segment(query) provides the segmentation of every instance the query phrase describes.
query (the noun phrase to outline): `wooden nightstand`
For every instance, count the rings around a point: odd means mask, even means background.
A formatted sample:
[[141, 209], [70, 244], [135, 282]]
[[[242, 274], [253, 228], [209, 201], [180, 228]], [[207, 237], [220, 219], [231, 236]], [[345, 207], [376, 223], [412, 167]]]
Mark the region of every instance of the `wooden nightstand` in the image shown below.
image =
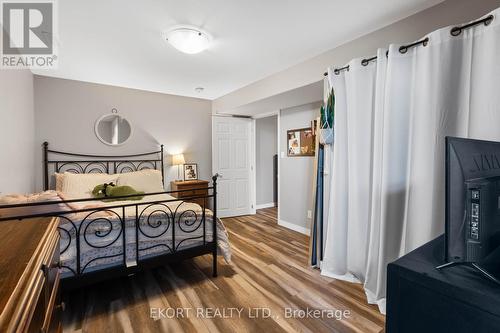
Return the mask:
[[[183, 192], [172, 193], [171, 195], [177, 198], [181, 199], [186, 197], [199, 196], [208, 196], [208, 187], [209, 182], [204, 180], [192, 180], [188, 181], [171, 181], [171, 191], [187, 190]], [[205, 204], [205, 208], [208, 208], [208, 202], [207, 198], [203, 199], [199, 198], [200, 199], [184, 200], [188, 202], [193, 202], [198, 204], [203, 207], [203, 204]]]

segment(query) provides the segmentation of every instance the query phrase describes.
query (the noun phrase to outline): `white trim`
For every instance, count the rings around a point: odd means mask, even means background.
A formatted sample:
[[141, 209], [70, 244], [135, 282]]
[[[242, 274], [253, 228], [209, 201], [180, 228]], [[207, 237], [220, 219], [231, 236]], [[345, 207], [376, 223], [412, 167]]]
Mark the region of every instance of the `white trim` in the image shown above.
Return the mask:
[[282, 220], [278, 220], [278, 225], [279, 225], [292, 230], [309, 236], [310, 234], [310, 230], [307, 228], [288, 222]]
[[279, 110], [276, 110], [274, 111], [262, 113], [255, 115], [252, 116], [253, 119], [257, 119], [269, 117], [273, 116], [277, 116], [279, 112]]
[[277, 110], [277, 138], [276, 142], [277, 146], [277, 190], [277, 202], [278, 206], [277, 211], [277, 216], [278, 222], [280, 219], [280, 212], [281, 214], [280, 208], [281, 204], [280, 199], [281, 197], [280, 192], [281, 194], [280, 183], [280, 179], [281, 169], [280, 171], [281, 163], [281, 152], [280, 143], [281, 129], [280, 124], [281, 110]]
[[256, 119], [250, 119], [250, 137], [249, 141], [250, 147], [250, 159], [251, 163], [250, 168], [250, 175], [249, 179], [250, 187], [250, 214], [256, 214], [256, 186], [257, 188], [256, 179]]
[[261, 204], [257, 204], [256, 207], [256, 209], [261, 209], [275, 207], [275, 203], [274, 202], [270, 202], [270, 203]]

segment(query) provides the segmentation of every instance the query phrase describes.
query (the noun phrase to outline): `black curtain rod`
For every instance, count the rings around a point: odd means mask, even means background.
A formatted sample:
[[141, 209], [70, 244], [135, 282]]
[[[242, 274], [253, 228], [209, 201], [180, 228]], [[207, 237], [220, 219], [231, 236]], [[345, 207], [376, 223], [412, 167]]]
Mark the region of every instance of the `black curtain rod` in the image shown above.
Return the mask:
[[419, 41], [406, 45], [404, 45], [399, 48], [399, 52], [403, 54], [407, 52], [410, 48], [421, 45], [426, 46], [428, 45], [429, 39], [427, 36], [425, 39]]
[[450, 34], [453, 36], [457, 36], [461, 34], [462, 30], [475, 26], [479, 24], [484, 23], [485, 26], [487, 26], [493, 21], [494, 17], [493, 15], [490, 15], [480, 20], [472, 22], [468, 24], [461, 26], [457, 26], [451, 29]]
[[377, 56], [374, 56], [370, 58], [366, 58], [361, 61], [361, 65], [363, 66], [367, 66], [371, 61], [373, 61], [377, 59]]
[[[493, 14], [489, 16], [462, 26], [454, 26], [450, 31], [451, 36], [459, 36], [463, 30], [473, 27], [480, 24], [487, 26], [493, 22], [494, 18]], [[425, 39], [409, 44], [401, 46], [398, 51], [403, 54], [407, 52], [410, 48], [421, 45], [425, 47], [429, 43], [429, 39], [427, 36]], [[377, 56], [372, 57], [364, 59], [360, 62], [363, 66], [367, 66], [370, 62], [376, 60]], [[340, 73], [345, 70], [349, 71], [349, 64], [347, 66], [335, 69], [334, 68], [334, 72], [337, 76]], [[328, 76], [328, 72], [324, 72], [324, 76]], [[386, 56], [388, 56], [388, 51], [386, 51]]]
[[[425, 46], [428, 44], [429, 38], [425, 38], [425, 39], [406, 45], [400, 47], [399, 50], [400, 53], [406, 53], [409, 48], [419, 45], [423, 44], [421, 45]], [[372, 56], [374, 57], [366, 58], [361, 60], [361, 65], [363, 66], [367, 66], [371, 61], [375, 61], [377, 58], [377, 56]], [[347, 66], [339, 68], [334, 69], [334, 74], [339, 75], [343, 70], [349, 71], [349, 65], [347, 65]], [[326, 76], [329, 74], [325, 71], [324, 76]], [[388, 56], [388, 51], [386, 51], [386, 56]]]
[[349, 67], [351, 66], [348, 65], [340, 68], [338, 68], [334, 69], [334, 73], [335, 75], [339, 75], [342, 71], [349, 71]]

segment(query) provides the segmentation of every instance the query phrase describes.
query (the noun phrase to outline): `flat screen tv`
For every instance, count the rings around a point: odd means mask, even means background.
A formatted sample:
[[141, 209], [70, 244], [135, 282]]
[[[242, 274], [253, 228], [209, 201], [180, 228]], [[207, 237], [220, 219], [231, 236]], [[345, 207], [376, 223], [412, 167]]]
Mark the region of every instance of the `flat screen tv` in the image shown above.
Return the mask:
[[445, 257], [446, 264], [439, 266], [438, 269], [459, 265], [466, 265], [472, 267], [494, 282], [500, 283], [500, 150], [500, 142], [496, 142], [450, 137], [446, 137], [446, 168]]

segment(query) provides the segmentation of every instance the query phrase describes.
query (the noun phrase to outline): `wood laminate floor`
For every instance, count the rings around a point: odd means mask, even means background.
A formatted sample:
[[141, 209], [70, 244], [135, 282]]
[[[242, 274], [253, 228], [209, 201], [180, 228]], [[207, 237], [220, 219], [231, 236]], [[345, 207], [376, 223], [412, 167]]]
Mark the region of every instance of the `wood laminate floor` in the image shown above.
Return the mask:
[[[384, 319], [375, 306], [367, 304], [362, 286], [320, 276], [319, 271], [307, 266], [308, 237], [277, 225], [275, 208], [258, 210], [257, 215], [223, 219], [228, 231], [233, 253], [232, 264], [227, 264], [219, 257], [219, 277], [213, 278], [211, 274], [211, 256], [205, 256], [96, 285], [63, 295], [67, 305], [63, 320], [65, 332], [295, 332], [383, 332]], [[151, 311], [162, 318], [154, 321], [151, 317]], [[174, 311], [178, 311], [176, 318], [170, 318]], [[302, 312], [293, 310], [309, 310], [309, 314]]]

